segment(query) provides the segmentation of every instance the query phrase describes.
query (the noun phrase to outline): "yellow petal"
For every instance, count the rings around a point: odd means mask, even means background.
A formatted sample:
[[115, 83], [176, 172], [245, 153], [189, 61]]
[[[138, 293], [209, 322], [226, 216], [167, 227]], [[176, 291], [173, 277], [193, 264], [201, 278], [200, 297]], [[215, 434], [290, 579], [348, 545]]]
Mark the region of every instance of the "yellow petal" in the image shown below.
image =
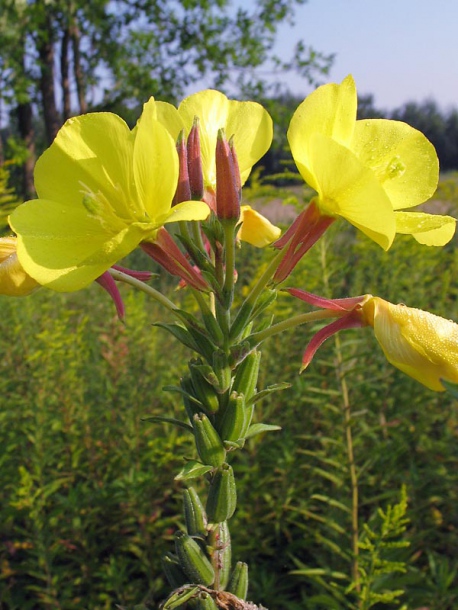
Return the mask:
[[0, 239], [0, 294], [8, 296], [25, 296], [35, 291], [40, 285], [26, 273], [19, 261], [17, 255], [17, 241], [15, 237], [5, 237]]
[[163, 220], [161, 224], [163, 224], [181, 221], [194, 221], [205, 220], [209, 215], [211, 210], [206, 203], [199, 201], [185, 201], [174, 206]]
[[189, 96], [183, 100], [179, 106], [178, 111], [185, 125], [188, 133], [192, 126], [195, 117], [199, 118], [200, 137], [202, 160], [202, 168], [205, 186], [211, 186], [214, 190], [216, 183], [215, 152], [218, 130], [226, 127], [229, 109], [229, 101], [225, 95], [215, 90], [205, 90]]
[[154, 227], [145, 223], [130, 223], [124, 226], [121, 222], [114, 228], [96, 215], [89, 215], [83, 207], [70, 206], [59, 202], [38, 199], [19, 206], [10, 217], [11, 226], [18, 234], [17, 249], [19, 259], [26, 272], [41, 284], [58, 291], [72, 291], [81, 289], [98, 277], [119, 259], [124, 257], [136, 247], [141, 240], [153, 233]]
[[454, 236], [456, 225], [456, 219], [449, 216], [435, 215], [417, 212], [395, 212], [396, 226], [396, 232], [403, 234], [410, 234], [420, 243], [424, 245], [435, 246], [443, 246], [449, 242]]
[[254, 102], [241, 102], [231, 100], [229, 104], [228, 119], [225, 128], [226, 135], [229, 140], [233, 135], [233, 140], [241, 176], [241, 184], [243, 185], [246, 181], [254, 164], [262, 158], [269, 148], [271, 144], [273, 136], [273, 127], [272, 120], [267, 112], [261, 105]]
[[430, 389], [437, 391], [445, 391], [440, 379], [458, 383], [458, 325], [451, 321], [421, 310], [399, 305], [394, 305], [375, 296], [363, 307], [372, 319], [375, 335], [383, 350], [389, 362]]
[[258, 248], [266, 247], [280, 237], [281, 229], [272, 224], [269, 220], [248, 205], [242, 205], [240, 220], [242, 224], [238, 234], [238, 238]]
[[421, 132], [402, 122], [398, 121], [379, 119], [357, 121], [351, 147], [362, 163], [373, 170], [391, 201], [392, 207], [396, 210], [411, 207], [419, 204], [430, 198], [436, 190], [439, 174], [439, 165], [437, 155], [433, 146]]
[[[175, 142], [183, 129], [187, 129], [176, 107], [171, 104], [164, 102], [156, 101], [155, 103], [157, 116], [156, 116], [157, 120], [164, 125], [174, 141]], [[189, 127], [187, 131], [189, 132]]]
[[355, 83], [351, 75], [345, 78], [341, 84], [329, 84], [319, 87], [302, 102], [296, 110], [291, 120], [288, 132], [288, 139], [293, 157], [302, 176], [309, 185], [316, 190], [313, 174], [310, 169], [313, 161], [311, 158], [310, 145], [313, 134], [318, 133], [328, 136], [344, 146], [349, 146], [352, 137], [356, 119], [357, 100]]
[[195, 117], [199, 118], [200, 137], [202, 157], [202, 168], [205, 187], [215, 190], [216, 181], [215, 154], [218, 130], [223, 128], [228, 139], [232, 136], [241, 174], [241, 184], [245, 182], [249, 175], [252, 167], [267, 151], [271, 144], [273, 133], [272, 121], [268, 113], [261, 105], [254, 102], [242, 102], [228, 99], [224, 94], [214, 90], [204, 90], [186, 98], [181, 102], [178, 111], [186, 127], [187, 134], [191, 128]]
[[69, 119], [61, 129], [53, 143], [38, 160], [35, 169], [35, 184], [38, 195], [41, 199], [64, 201], [69, 204], [80, 206], [85, 193], [96, 193], [101, 191], [122, 216], [131, 216], [138, 213], [136, 192], [132, 188], [132, 141], [129, 128], [121, 118], [111, 113], [92, 113]]
[[390, 247], [395, 235], [395, 225], [394, 214], [387, 196], [370, 169], [364, 166], [352, 152], [332, 139], [321, 134], [314, 134], [310, 139], [309, 149], [312, 170], [316, 179], [317, 189], [319, 195], [318, 206], [323, 213], [333, 216], [341, 216], [359, 229], [386, 250]]
[[178, 157], [174, 141], [165, 127], [154, 118], [155, 112], [154, 104], [150, 103], [144, 105], [144, 110], [138, 123], [135, 138], [133, 158], [133, 171], [138, 194], [148, 217], [143, 219], [159, 226], [158, 219], [167, 215], [170, 210], [178, 179]]

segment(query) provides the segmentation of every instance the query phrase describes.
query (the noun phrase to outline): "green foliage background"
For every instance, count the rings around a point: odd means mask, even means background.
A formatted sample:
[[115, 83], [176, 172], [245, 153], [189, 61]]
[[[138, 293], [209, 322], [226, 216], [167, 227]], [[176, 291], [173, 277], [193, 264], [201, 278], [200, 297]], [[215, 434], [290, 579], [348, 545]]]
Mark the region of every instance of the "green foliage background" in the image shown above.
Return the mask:
[[[129, 289], [123, 291], [127, 312], [126, 325], [120, 324], [106, 294], [95, 284], [83, 292], [63, 296], [44, 290], [24, 299], [0, 298], [0, 429], [2, 485], [0, 489], [0, 609], [5, 610], [47, 608], [104, 610], [145, 601], [155, 608], [166, 593], [160, 566], [160, 555], [170, 548], [172, 534], [181, 522], [180, 484], [172, 480], [186, 455], [192, 455], [191, 439], [180, 429], [140, 421], [150, 415], [182, 416], [178, 396], [160, 390], [178, 379], [190, 354], [153, 323], [167, 318], [157, 306]], [[337, 349], [333, 339], [325, 344], [306, 373], [298, 375], [302, 351], [313, 331], [305, 327], [269, 341], [263, 348], [262, 385], [288, 381], [292, 388], [272, 395], [258, 405], [263, 422], [282, 425], [282, 431], [251, 440], [234, 461], [239, 487], [239, 506], [232, 528], [234, 556], [251, 564], [250, 598], [273, 609], [354, 609], [355, 593], [350, 590], [350, 486], [343, 428], [341, 376], [336, 375]], [[400, 537], [411, 545], [388, 548], [387, 560], [405, 563], [407, 571], [392, 574], [388, 588], [406, 590], [401, 599], [410, 609], [451, 610], [458, 604], [457, 558], [458, 538], [458, 416], [456, 402], [447, 395], [432, 393], [388, 365], [368, 328], [340, 335], [341, 372], [349, 387], [360, 502], [360, 524], [377, 530], [378, 508], [399, 503], [403, 484], [407, 487], [407, 530]], [[458, 255], [453, 245], [442, 249], [423, 248], [410, 239], [399, 238], [387, 254], [338, 222], [299, 267], [288, 284], [333, 297], [371, 293], [458, 320], [457, 290]], [[248, 285], [265, 253], [244, 244], [239, 264], [239, 286]], [[278, 298], [271, 312], [281, 319], [306, 305], [286, 296]], [[175, 283], [160, 274], [154, 285], [172, 293]], [[375, 592], [387, 586], [386, 574], [375, 577]], [[173, 293], [174, 301], [189, 299], [185, 290]], [[395, 608], [396, 600], [373, 607]], [[129, 261], [139, 269], [146, 261], [141, 259]]]

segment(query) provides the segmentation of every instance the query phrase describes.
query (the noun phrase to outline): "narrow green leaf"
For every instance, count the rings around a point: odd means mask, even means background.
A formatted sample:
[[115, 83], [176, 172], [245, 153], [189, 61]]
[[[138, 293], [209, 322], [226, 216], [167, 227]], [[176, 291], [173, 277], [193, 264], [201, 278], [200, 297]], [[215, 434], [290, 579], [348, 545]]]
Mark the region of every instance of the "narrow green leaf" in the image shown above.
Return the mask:
[[149, 416], [151, 417], [141, 418], [141, 421], [157, 423], [169, 423], [175, 425], [191, 432], [193, 432], [193, 427], [186, 423], [176, 419], [163, 416]]
[[167, 599], [162, 606], [162, 610], [173, 610], [184, 604], [192, 598], [199, 591], [199, 587], [195, 586], [187, 586], [179, 589], [172, 593]]
[[276, 425], [271, 425], [261, 423], [250, 425], [245, 438], [249, 438], [264, 432], [281, 430], [281, 427]]
[[213, 469], [213, 467], [208, 465], [203, 464], [195, 460], [189, 460], [182, 469], [175, 477], [175, 480], [186, 480], [199, 477], [205, 474]]

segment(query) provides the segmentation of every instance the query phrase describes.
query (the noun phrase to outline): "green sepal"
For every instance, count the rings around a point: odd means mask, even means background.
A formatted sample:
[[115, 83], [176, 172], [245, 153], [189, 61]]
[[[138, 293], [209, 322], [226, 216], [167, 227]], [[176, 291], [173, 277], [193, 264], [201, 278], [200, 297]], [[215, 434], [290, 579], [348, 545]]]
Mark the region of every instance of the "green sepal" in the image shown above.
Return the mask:
[[184, 516], [187, 532], [190, 536], [205, 539], [207, 532], [207, 518], [205, 510], [199, 497], [194, 488], [190, 487], [183, 491], [183, 500]]
[[248, 591], [248, 565], [243, 562], [237, 562], [231, 576], [227, 587], [227, 591], [231, 593], [237, 597], [242, 600], [246, 600], [247, 595]]
[[202, 476], [207, 473], [213, 470], [213, 466], [205, 465], [198, 461], [194, 460], [188, 460], [184, 467], [181, 470], [174, 478], [176, 480], [190, 480]]
[[183, 605], [197, 594], [199, 587], [190, 585], [186, 587], [182, 587], [178, 590], [174, 591], [165, 601], [161, 606], [161, 610], [173, 610]]
[[168, 551], [162, 558], [162, 567], [168, 582], [173, 588], [177, 588], [182, 586], [188, 582], [188, 579], [181, 567], [178, 560], [178, 557], [174, 554]]
[[261, 423], [257, 423], [250, 426], [246, 434], [247, 439], [255, 436], [264, 432], [275, 431], [281, 430], [281, 427], [277, 425], [270, 425]]
[[232, 553], [230, 532], [227, 521], [216, 524], [209, 534], [208, 539], [208, 543], [213, 565], [215, 572], [215, 589], [224, 590], [228, 583], [231, 570], [231, 563]]
[[206, 506], [207, 517], [210, 523], [220, 523], [231, 518], [236, 508], [237, 499], [235, 479], [232, 467], [228, 464], [224, 462], [214, 473], [209, 488]]
[[204, 413], [193, 415], [192, 423], [194, 431], [196, 447], [200, 458], [204, 464], [210, 465], [214, 467], [220, 466], [225, 462], [226, 452], [221, 438], [209, 419]]
[[209, 559], [199, 544], [187, 534], [183, 532], [177, 532], [175, 535], [175, 548], [179, 563], [181, 567], [192, 583], [202, 584], [209, 587], [214, 581], [215, 576], [213, 567]]

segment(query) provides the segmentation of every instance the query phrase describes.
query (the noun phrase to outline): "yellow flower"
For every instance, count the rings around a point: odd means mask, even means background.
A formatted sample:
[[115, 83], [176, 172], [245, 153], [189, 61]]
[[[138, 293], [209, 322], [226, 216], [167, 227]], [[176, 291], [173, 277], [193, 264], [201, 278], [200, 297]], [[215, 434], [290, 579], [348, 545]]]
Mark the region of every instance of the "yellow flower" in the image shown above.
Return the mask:
[[353, 76], [347, 76], [340, 85], [332, 84], [321, 86], [304, 100], [296, 110], [290, 124], [288, 138], [292, 153], [302, 177], [319, 195], [314, 201], [323, 215], [333, 217], [341, 216], [358, 228], [386, 250], [391, 246], [396, 233], [410, 234], [422, 244], [440, 246], [451, 240], [455, 230], [455, 219], [451, 217], [401, 211], [426, 201], [435, 191], [438, 179], [438, 161], [434, 148], [424, 135], [403, 122], [379, 119], [356, 121], [357, 97]]
[[183, 128], [188, 136], [196, 117], [199, 122], [199, 126], [203, 179], [205, 188], [213, 193], [216, 189], [216, 177], [215, 154], [218, 132], [222, 128], [228, 139], [233, 138], [233, 145], [236, 153], [241, 176], [242, 186], [249, 176], [252, 166], [268, 151], [272, 140], [273, 132], [272, 120], [266, 110], [259, 104], [254, 102], [230, 100], [223, 94], [215, 90], [205, 90], [189, 96], [183, 100], [177, 109], [173, 106], [164, 102], [156, 102], [157, 119], [165, 125], [175, 141]]
[[240, 220], [242, 224], [238, 234], [239, 239], [259, 248], [267, 246], [276, 240], [280, 236], [281, 232], [280, 228], [275, 226], [266, 218], [248, 205], [242, 205]]
[[18, 259], [16, 251], [17, 242], [15, 237], [4, 237], [0, 239], [0, 294], [10, 296], [25, 296], [30, 294], [38, 288], [40, 285], [25, 272]]
[[119, 116], [109, 113], [93, 113], [69, 119], [60, 131], [50, 148], [39, 158], [35, 170], [35, 182], [38, 198], [19, 206], [11, 215], [10, 222], [18, 237], [18, 257], [25, 270], [41, 284], [58, 291], [71, 291], [81, 289], [100, 276], [118, 260], [127, 255], [143, 241], [154, 241], [157, 232], [164, 224], [180, 220], [204, 220], [210, 212], [204, 202], [188, 201], [171, 207], [178, 180], [178, 159], [174, 141], [162, 124], [155, 119], [155, 100], [149, 100], [133, 133]]
[[446, 390], [440, 380], [458, 383], [458, 324], [425, 311], [400, 305], [394, 305], [380, 298], [369, 296], [362, 306], [362, 313], [364, 321], [373, 327], [376, 338], [381, 346], [388, 361], [402, 371], [432, 390], [439, 391]]

